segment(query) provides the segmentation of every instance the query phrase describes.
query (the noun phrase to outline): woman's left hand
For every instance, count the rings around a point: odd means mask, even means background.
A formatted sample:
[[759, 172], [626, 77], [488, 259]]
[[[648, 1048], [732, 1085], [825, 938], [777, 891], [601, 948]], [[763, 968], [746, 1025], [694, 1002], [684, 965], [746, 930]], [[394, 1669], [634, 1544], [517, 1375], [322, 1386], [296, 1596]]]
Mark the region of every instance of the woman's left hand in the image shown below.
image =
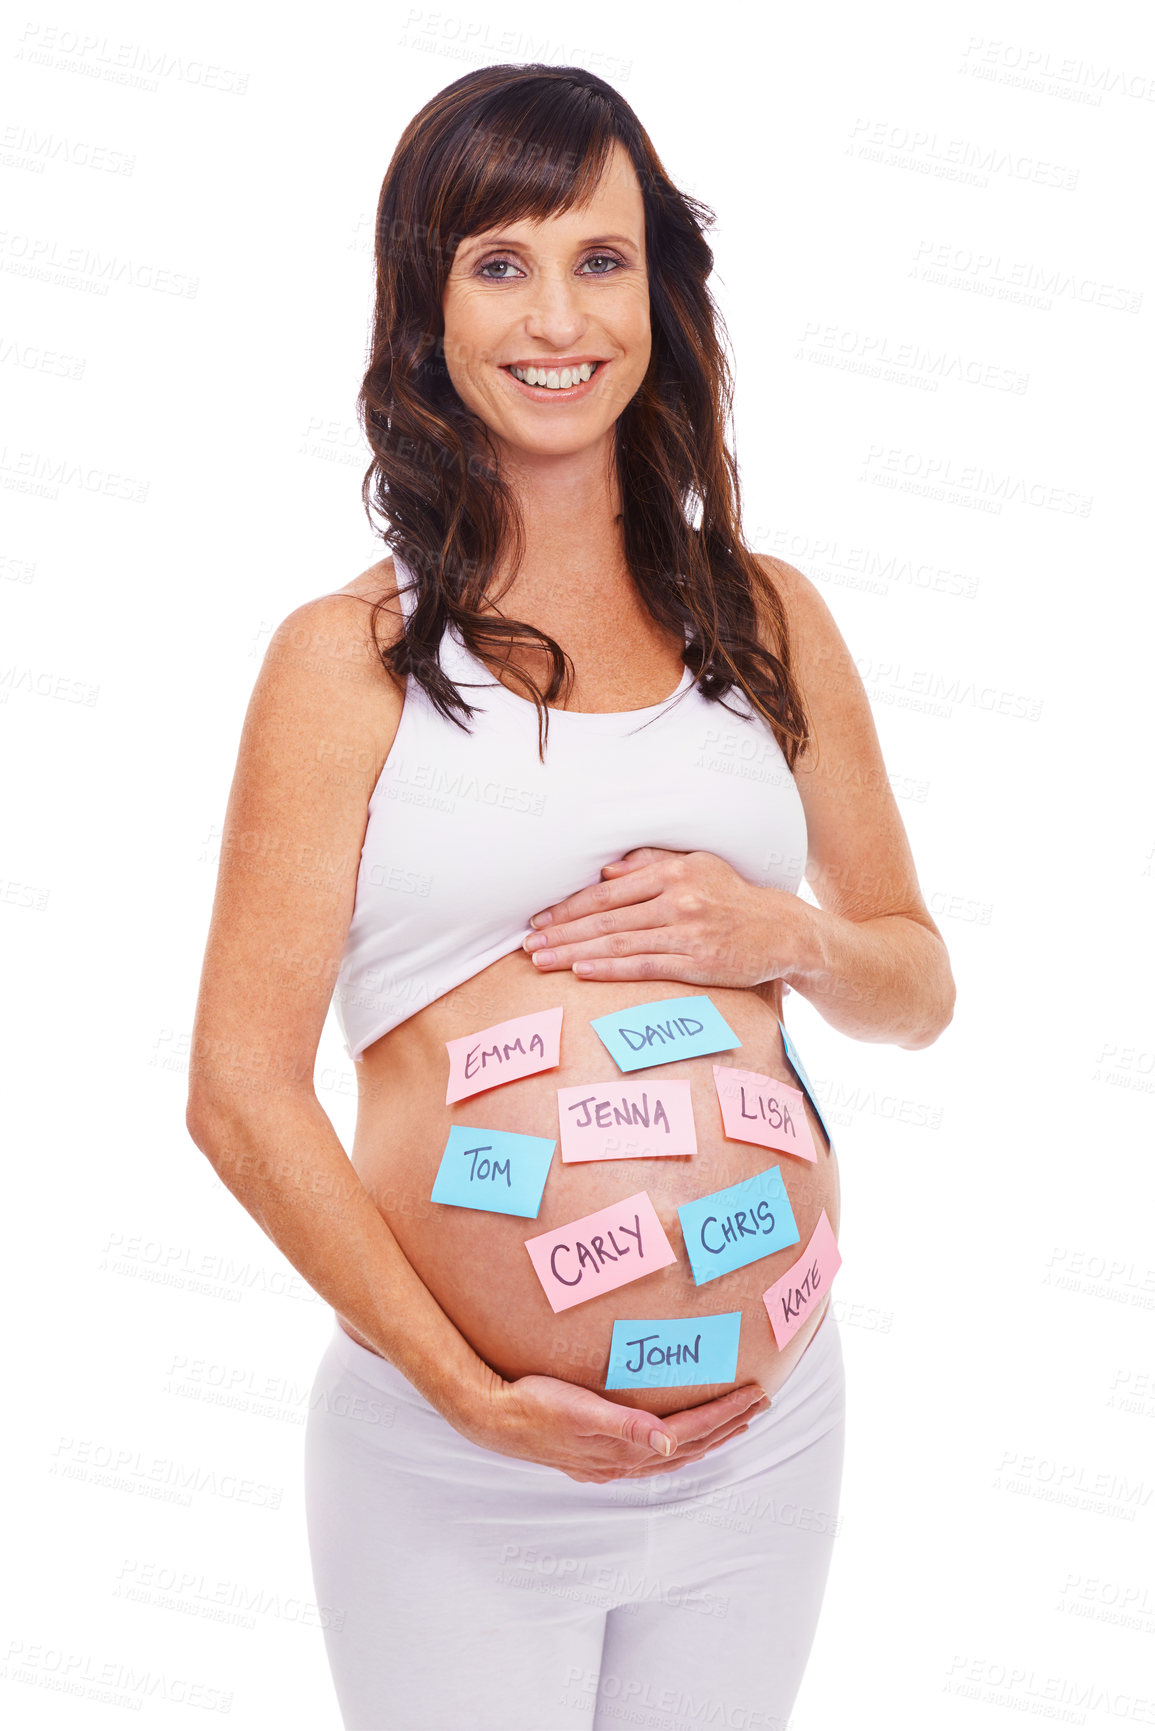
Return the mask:
[[549, 920], [522, 944], [542, 971], [571, 968], [580, 977], [602, 980], [670, 979], [702, 986], [749, 987], [794, 971], [802, 950], [807, 904], [791, 893], [748, 883], [723, 859], [704, 851], [679, 852], [648, 846], [635, 849], [602, 868], [603, 880], [541, 911]]

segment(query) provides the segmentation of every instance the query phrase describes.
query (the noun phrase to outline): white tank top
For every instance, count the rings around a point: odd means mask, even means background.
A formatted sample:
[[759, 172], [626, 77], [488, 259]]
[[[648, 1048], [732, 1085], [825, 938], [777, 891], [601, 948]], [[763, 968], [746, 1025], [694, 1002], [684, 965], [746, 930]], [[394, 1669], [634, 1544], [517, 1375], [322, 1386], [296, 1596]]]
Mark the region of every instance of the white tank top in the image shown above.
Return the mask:
[[[807, 831], [800, 795], [773, 732], [735, 687], [724, 700], [747, 714], [743, 720], [701, 695], [687, 667], [676, 691], [659, 704], [625, 712], [591, 713], [550, 709], [545, 765], [539, 761], [535, 704], [508, 689], [469, 651], [452, 625], [438, 646], [440, 665], [476, 710], [467, 733], [437, 712], [420, 685], [409, 675], [398, 730], [370, 799], [352, 914], [332, 1002], [348, 1055], [355, 1060], [378, 1038], [523, 943], [532, 914], [599, 880], [602, 865], [641, 845], [717, 854], [751, 883], [797, 892], [807, 853]], [[415, 582], [407, 566], [394, 557], [398, 585]], [[401, 605], [408, 618], [416, 593], [402, 589]]]

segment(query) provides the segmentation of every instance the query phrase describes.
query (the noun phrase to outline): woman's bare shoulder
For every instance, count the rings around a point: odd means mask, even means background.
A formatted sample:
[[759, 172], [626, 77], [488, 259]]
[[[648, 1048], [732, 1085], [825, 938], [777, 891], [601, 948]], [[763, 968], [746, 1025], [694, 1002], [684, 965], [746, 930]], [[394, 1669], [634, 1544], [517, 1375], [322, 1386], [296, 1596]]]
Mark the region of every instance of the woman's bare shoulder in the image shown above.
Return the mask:
[[810, 580], [799, 570], [781, 559], [765, 554], [754, 554], [754, 558], [765, 574], [771, 580], [788, 614], [800, 605], [805, 606], [809, 593], [818, 596], [819, 592]]
[[354, 595], [363, 599], [396, 598], [397, 588], [394, 560], [391, 555], [375, 563], [334, 593]]
[[357, 602], [366, 604], [365, 611], [367, 616], [368, 606], [379, 601], [381, 606], [378, 616], [377, 631], [379, 639], [387, 634], [390, 641], [401, 634], [404, 617], [398, 597], [398, 588], [393, 558], [390, 556], [377, 562], [339, 589], [332, 592], [334, 596], [350, 597]]
[[[286, 703], [307, 703], [310, 689], [320, 677], [323, 689], [343, 692], [343, 701], [353, 704], [364, 700], [370, 721], [377, 726], [382, 712], [395, 726], [405, 688], [381, 660], [381, 651], [393, 647], [402, 637], [404, 621], [393, 576], [393, 561], [383, 559], [340, 588], [329, 590], [298, 604], [282, 618], [270, 636], [259, 686], [277, 683]], [[382, 603], [373, 621], [371, 603]]]
[[[362, 661], [368, 666], [375, 663], [382, 674], [385, 670], [379, 659], [379, 650], [390, 648], [400, 639], [404, 628], [404, 616], [399, 599], [392, 558], [379, 561], [341, 587], [323, 592], [297, 605], [283, 618], [273, 636], [274, 644], [303, 648], [309, 639], [315, 651], [321, 650], [346, 663]], [[379, 602], [371, 634], [372, 605]]]
[[[801, 571], [781, 559], [760, 554], [754, 556], [773, 584], [783, 606], [794, 668], [806, 687], [839, 685], [854, 667], [853, 659], [827, 603], [817, 585]], [[764, 619], [767, 641], [772, 635], [769, 620]]]

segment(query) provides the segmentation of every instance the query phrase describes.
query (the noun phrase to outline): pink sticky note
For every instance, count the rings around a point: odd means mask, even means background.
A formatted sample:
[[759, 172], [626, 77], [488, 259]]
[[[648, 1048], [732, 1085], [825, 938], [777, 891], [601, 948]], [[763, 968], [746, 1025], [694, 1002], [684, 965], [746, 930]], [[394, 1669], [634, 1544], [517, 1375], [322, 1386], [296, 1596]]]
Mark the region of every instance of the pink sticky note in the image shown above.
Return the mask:
[[677, 1260], [646, 1192], [642, 1192], [524, 1242], [551, 1306], [555, 1313], [628, 1283]]
[[450, 1104], [507, 1082], [555, 1067], [559, 1064], [563, 1006], [511, 1018], [473, 1034], [445, 1042], [451, 1067], [445, 1103]]
[[790, 1340], [810, 1314], [821, 1304], [842, 1261], [833, 1232], [824, 1209], [802, 1255], [782, 1277], [763, 1293], [763, 1298], [777, 1345], [781, 1349]]
[[802, 1091], [771, 1077], [728, 1066], [712, 1065], [726, 1135], [730, 1138], [790, 1153], [810, 1161], [817, 1161], [817, 1154], [804, 1108]]
[[618, 1079], [557, 1089], [562, 1162], [570, 1162], [694, 1154], [697, 1146], [689, 1081], [650, 1077], [639, 1080]]

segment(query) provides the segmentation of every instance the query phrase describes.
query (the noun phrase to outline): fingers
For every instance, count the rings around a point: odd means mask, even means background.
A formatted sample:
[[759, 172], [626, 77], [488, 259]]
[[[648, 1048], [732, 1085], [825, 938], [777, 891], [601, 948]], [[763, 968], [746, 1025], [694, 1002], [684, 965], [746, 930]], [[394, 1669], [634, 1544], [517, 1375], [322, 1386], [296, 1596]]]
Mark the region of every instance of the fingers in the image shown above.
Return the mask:
[[[731, 1430], [734, 1423], [739, 1422], [747, 1423], [770, 1406], [769, 1397], [763, 1396], [760, 1400], [756, 1401], [743, 1412], [731, 1420], [707, 1434], [699, 1440], [704, 1443], [709, 1443], [717, 1436]], [[689, 1446], [697, 1446], [696, 1443]]]
[[[627, 905], [661, 892], [665, 884], [652, 866], [627, 874], [629, 882], [618, 879], [605, 879], [587, 887], [538, 914], [531, 916], [529, 923], [539, 930], [552, 931], [558, 924]], [[541, 923], [543, 913], [549, 913], [551, 917], [542, 927]]]
[[613, 913], [603, 913], [548, 926], [524, 939], [522, 947], [538, 967], [560, 963], [567, 967], [576, 959], [588, 959], [608, 954], [622, 955], [651, 950], [668, 950], [681, 940], [679, 931], [671, 922], [671, 909], [659, 897]]
[[664, 1461], [655, 1457], [654, 1464], [646, 1464], [631, 1469], [623, 1466], [609, 1467], [593, 1472], [568, 1471], [566, 1475], [583, 1482], [609, 1482], [619, 1479], [634, 1479], [677, 1471], [702, 1457], [725, 1442], [749, 1429], [749, 1423], [743, 1420], [728, 1427], [710, 1440], [678, 1452], [670, 1461]]
[[[734, 1414], [725, 1422], [695, 1439], [682, 1443], [672, 1457], [665, 1459], [655, 1454], [633, 1466], [622, 1463], [600, 1467], [590, 1475], [600, 1483], [617, 1478], [647, 1477], [659, 1472], [672, 1472], [699, 1459], [732, 1437], [749, 1429], [750, 1422], [770, 1407], [769, 1396], [762, 1395], [752, 1404]], [[716, 1402], [706, 1403], [709, 1409], [728, 1404], [733, 1397], [727, 1396]], [[669, 1426], [671, 1420], [663, 1419], [663, 1424]]]
[[736, 1426], [725, 1434], [707, 1445], [688, 1452], [683, 1456], [677, 1456], [669, 1462], [659, 1462], [653, 1467], [646, 1466], [629, 1475], [631, 1477], [645, 1477], [674, 1472], [689, 1465], [711, 1452], [733, 1436], [737, 1436], [748, 1430], [750, 1425], [744, 1423]]
[[661, 1422], [677, 1437], [680, 1451], [685, 1444], [703, 1440], [721, 1426], [729, 1423], [740, 1416], [749, 1416], [750, 1410], [768, 1400], [759, 1384], [753, 1383], [743, 1385], [724, 1396], [664, 1417]]
[[[655, 1457], [653, 1462], [644, 1462], [632, 1471], [629, 1476], [648, 1476], [655, 1471], [671, 1471], [700, 1458], [733, 1436], [749, 1429], [751, 1415], [744, 1415], [698, 1442], [682, 1447], [668, 1461]], [[750, 1410], [755, 1416], [759, 1409], [755, 1408]]]
[[607, 862], [601, 870], [619, 872], [636, 870], [643, 866], [657, 862], [683, 850], [666, 850], [647, 845], [631, 850], [618, 860]]

